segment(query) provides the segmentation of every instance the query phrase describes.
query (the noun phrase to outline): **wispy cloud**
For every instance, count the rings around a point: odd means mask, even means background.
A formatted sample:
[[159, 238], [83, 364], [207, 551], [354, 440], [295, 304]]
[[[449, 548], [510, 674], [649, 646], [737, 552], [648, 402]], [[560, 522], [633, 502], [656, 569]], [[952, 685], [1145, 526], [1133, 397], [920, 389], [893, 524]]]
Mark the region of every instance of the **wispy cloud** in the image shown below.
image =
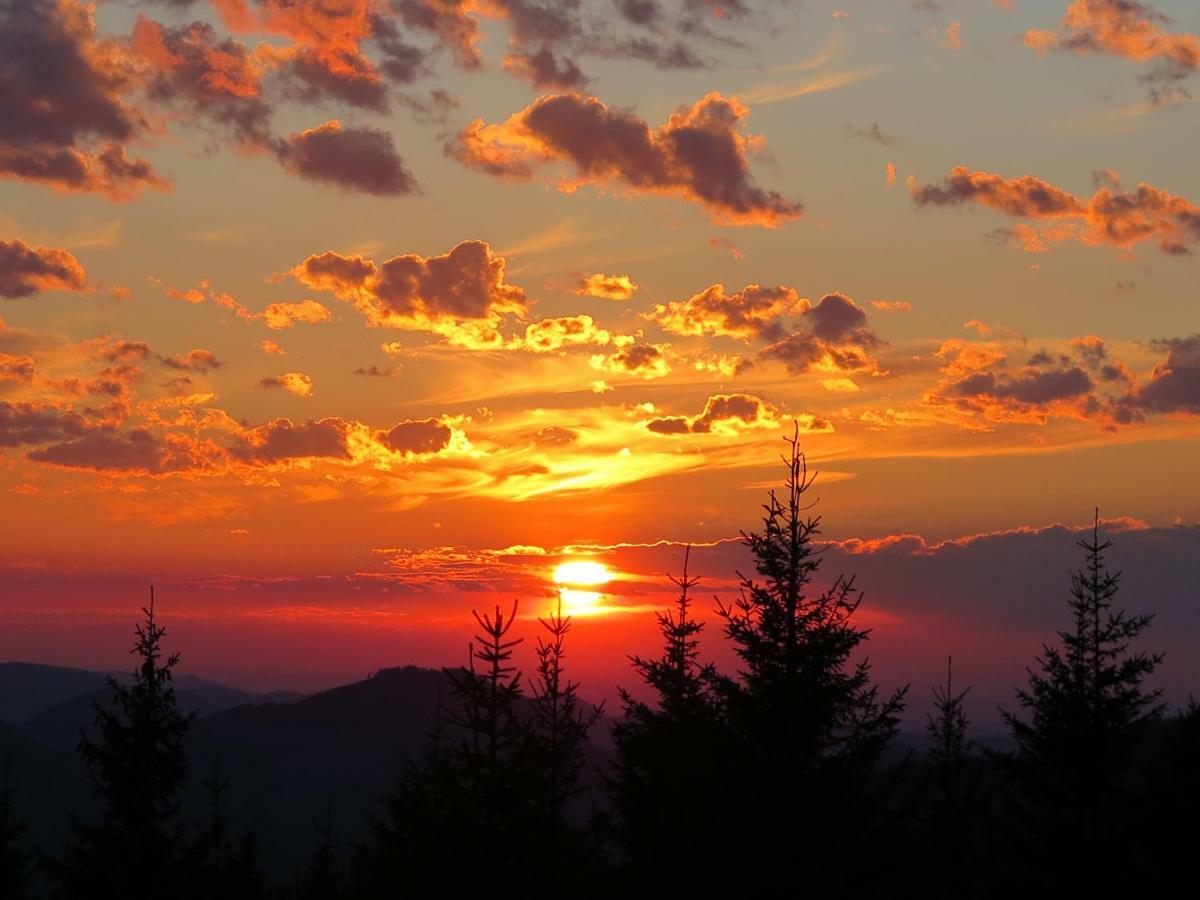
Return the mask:
[[885, 67], [875, 66], [824, 75], [803, 81], [763, 85], [741, 93], [739, 98], [750, 104], [766, 104], [784, 101], [807, 95], [825, 92], [852, 85], [872, 78], [886, 71]]

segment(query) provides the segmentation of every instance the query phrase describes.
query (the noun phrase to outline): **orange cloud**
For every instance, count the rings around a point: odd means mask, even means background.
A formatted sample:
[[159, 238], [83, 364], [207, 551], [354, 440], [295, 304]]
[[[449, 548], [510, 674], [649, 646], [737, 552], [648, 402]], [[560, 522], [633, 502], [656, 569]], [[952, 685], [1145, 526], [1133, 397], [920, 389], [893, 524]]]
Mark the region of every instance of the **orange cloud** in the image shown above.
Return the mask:
[[1170, 21], [1150, 5], [1128, 0], [1074, 0], [1068, 7], [1059, 32], [1032, 30], [1025, 32], [1024, 42], [1027, 47], [1041, 53], [1056, 50], [1080, 54], [1103, 53], [1141, 63], [1160, 62], [1164, 68], [1147, 79], [1159, 99], [1163, 99], [1173, 84], [1200, 70], [1200, 36], [1166, 31], [1163, 26]]
[[523, 347], [534, 352], [557, 352], [570, 345], [607, 345], [610, 341], [611, 337], [608, 331], [599, 327], [591, 317], [586, 315], [544, 319], [530, 324], [526, 329]]
[[600, 273], [596, 273], [581, 277], [571, 292], [577, 295], [624, 301], [631, 299], [641, 287], [627, 275], [608, 275]]
[[426, 258], [415, 254], [396, 255], [379, 265], [361, 256], [348, 257], [331, 251], [310, 256], [289, 272], [294, 278], [314, 290], [327, 291], [356, 307], [370, 324], [440, 334], [465, 346], [503, 346], [503, 339], [495, 329], [504, 315], [524, 316], [528, 303], [524, 290], [505, 281], [506, 261], [482, 241], [465, 241], [455, 246], [449, 253]]
[[486, 124], [478, 118], [447, 147], [464, 164], [495, 176], [528, 179], [539, 164], [557, 161], [572, 167], [575, 176], [563, 180], [562, 189], [570, 192], [582, 185], [621, 184], [631, 196], [653, 194], [679, 197], [705, 206], [716, 222], [774, 227], [801, 216], [802, 205], [756, 187], [749, 172], [748, 155], [764, 146], [761, 138], [744, 133], [743, 126], [750, 109], [737, 100], [712, 92], [691, 106], [670, 116], [667, 123], [655, 130], [632, 113], [610, 108], [597, 98], [575, 94], [549, 94], [499, 124]]
[[670, 374], [671, 367], [667, 359], [668, 344], [631, 343], [608, 355], [593, 355], [589, 361], [593, 368], [602, 371], [635, 375], [648, 380], [664, 377]]
[[1006, 179], [996, 174], [971, 170], [960, 166], [953, 169], [940, 185], [913, 183], [910, 190], [917, 206], [956, 206], [973, 203], [992, 208], [1011, 216], [1051, 222], [1050, 226], [1023, 233], [1021, 238], [1027, 248], [1041, 249], [1043, 240], [1058, 241], [1073, 239], [1085, 244], [1130, 248], [1146, 240], [1157, 239], [1161, 250], [1169, 254], [1187, 254], [1190, 245], [1200, 240], [1200, 208], [1183, 198], [1143, 183], [1131, 192], [1124, 192], [1111, 173], [1107, 173], [1092, 198], [1084, 200], [1033, 176]]
[[279, 388], [299, 397], [307, 397], [312, 395], [313, 389], [312, 379], [306, 374], [299, 372], [288, 372], [277, 376], [268, 376], [260, 380], [259, 387], [264, 388]]
[[646, 423], [646, 428], [652, 432], [665, 435], [711, 433], [735, 436], [747, 430], [758, 429], [777, 429], [781, 427], [776, 410], [771, 404], [753, 395], [739, 393], [713, 395], [708, 398], [700, 415], [690, 418], [675, 416], [652, 419]]
[[752, 337], [775, 339], [782, 337], [784, 317], [806, 310], [810, 304], [793, 289], [782, 285], [767, 288], [753, 283], [730, 295], [723, 284], [715, 284], [685, 300], [656, 305], [643, 317], [658, 324], [665, 330], [677, 334], [698, 336], [707, 334], [748, 339]]
[[275, 330], [286, 329], [298, 323], [319, 323], [329, 321], [332, 317], [331, 312], [319, 302], [309, 299], [297, 302], [280, 302], [267, 305], [262, 314], [262, 318], [267, 327]]
[[57, 248], [33, 248], [18, 239], [10, 241], [0, 241], [0, 296], [12, 299], [26, 297], [47, 290], [83, 291], [86, 286], [86, 273], [76, 258], [66, 250]]

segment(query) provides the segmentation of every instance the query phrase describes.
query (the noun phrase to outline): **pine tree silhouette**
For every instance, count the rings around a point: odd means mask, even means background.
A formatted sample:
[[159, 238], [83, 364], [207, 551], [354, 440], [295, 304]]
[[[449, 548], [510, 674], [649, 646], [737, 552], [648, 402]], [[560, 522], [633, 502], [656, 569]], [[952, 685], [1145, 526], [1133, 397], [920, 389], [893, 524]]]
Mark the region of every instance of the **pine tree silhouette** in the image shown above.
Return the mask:
[[731, 742], [720, 711], [720, 677], [713, 663], [700, 662], [699, 640], [705, 625], [692, 616], [690, 592], [700, 581], [688, 573], [691, 547], [686, 548], [681, 576], [667, 575], [679, 591], [674, 610], [655, 614], [663, 642], [661, 657], [631, 657], [633, 668], [653, 694], [651, 703], [638, 699], [629, 690], [619, 689], [625, 715], [612, 726], [616, 754], [615, 771], [608, 787], [614, 810], [612, 826], [630, 885], [671, 884], [678, 890], [702, 887], [712, 867], [705, 861], [711, 854], [712, 815], [725, 801], [723, 769], [713, 761], [725, 758]]
[[343, 895], [342, 889], [343, 877], [338, 858], [334, 837], [333, 814], [333, 804], [331, 799], [327, 804], [324, 821], [313, 823], [319, 839], [318, 845], [311, 858], [297, 892], [298, 900], [339, 900]]
[[61, 886], [68, 897], [110, 897], [135, 899], [159, 897], [180, 857], [182, 836], [177, 820], [179, 793], [188, 772], [183, 739], [194, 715], [181, 712], [176, 702], [172, 673], [180, 658], [176, 653], [163, 658], [162, 641], [166, 633], [156, 620], [152, 588], [150, 606], [143, 609], [145, 620], [134, 628], [137, 640], [131, 652], [140, 659], [128, 686], [109, 677], [110, 705], [95, 704], [96, 740], [82, 734], [77, 750], [89, 771], [102, 809], [100, 822], [94, 826], [72, 820], [73, 840], [56, 872]]
[[928, 715], [927, 728], [931, 741], [929, 756], [934, 766], [944, 794], [949, 797], [955, 792], [957, 779], [961, 773], [969, 745], [966, 735], [968, 722], [965, 712], [964, 700], [970, 688], [956, 694], [953, 687], [953, 661], [951, 656], [947, 662], [947, 679], [944, 686], [940, 685], [934, 688], [934, 712]]
[[17, 814], [15, 799], [19, 784], [11, 778], [9, 760], [6, 754], [0, 774], [0, 897], [4, 900], [23, 900], [31, 896], [32, 856], [24, 845], [30, 822]]
[[603, 714], [603, 706], [587, 708], [578, 695], [579, 684], [569, 679], [565, 672], [566, 638], [572, 626], [572, 618], [562, 614], [561, 598], [554, 613], [537, 621], [547, 634], [538, 636], [536, 677], [531, 686], [530, 697], [532, 710], [528, 748], [535, 758], [529, 762], [543, 772], [542, 814], [548, 827], [557, 830], [563, 825], [564, 806], [578, 793], [580, 776], [584, 762], [584, 747], [590, 730]]
[[820, 517], [810, 517], [806, 495], [817, 475], [809, 473], [796, 426], [783, 462], [788, 470], [781, 498], [773, 489], [764, 507], [763, 530], [742, 535], [755, 560], [757, 578], [742, 575], [738, 600], [717, 607], [741, 664], [738, 680], [729, 682], [729, 714], [741, 734], [742, 747], [736, 764], [745, 771], [746, 822], [765, 822], [786, 815], [786, 827], [754, 836], [754, 844], [743, 852], [761, 852], [767, 848], [785, 858], [796, 845], [807, 849], [794, 864], [804, 871], [809, 886], [844, 893], [862, 889], [863, 881], [853, 888], [837, 875], [853, 854], [860, 879], [868, 879], [871, 856], [829, 837], [844, 828], [864, 834], [875, 805], [866, 801], [870, 781], [881, 754], [896, 733], [906, 687], [881, 700], [867, 660], [851, 661], [870, 633], [853, 622], [863, 596], [852, 578], [838, 576], [827, 590], [818, 593], [812, 584], [823, 559], [814, 542], [820, 531]]
[[[1071, 576], [1072, 629], [1058, 632], [1060, 646], [1045, 645], [1035, 670], [1028, 670], [1028, 686], [1017, 691], [1017, 699], [1029, 718], [1002, 709], [1018, 747], [1011, 766], [1026, 806], [1016, 836], [1019, 849], [1032, 864], [1037, 882], [1052, 889], [1083, 888], [1110, 891], [1137, 880], [1133, 835], [1137, 787], [1133, 782], [1132, 753], [1147, 724], [1161, 718], [1160, 691], [1144, 689], [1143, 682], [1161, 663], [1163, 655], [1132, 651], [1132, 644], [1150, 624], [1153, 617], [1113, 609], [1121, 574], [1108, 572], [1104, 555], [1113, 542], [1100, 540], [1098, 509], [1091, 539], [1077, 542], [1086, 557], [1085, 566]], [[1107, 865], [1080, 867], [1077, 860], [1105, 852]]]
[[260, 865], [257, 839], [251, 831], [236, 837], [232, 834], [231, 822], [224, 805], [224, 796], [229, 787], [229, 780], [221, 774], [219, 759], [214, 764], [213, 772], [202, 784], [209, 797], [209, 812], [207, 818], [183, 849], [179, 870], [183, 877], [178, 892], [183, 897], [199, 900], [217, 896], [234, 900], [250, 900], [264, 896], [266, 879]]
[[955, 692], [953, 678], [953, 659], [948, 657], [946, 683], [933, 688], [934, 710], [927, 717], [927, 730], [930, 740], [928, 756], [931, 769], [921, 805], [925, 811], [921, 852], [921, 870], [930, 896], [952, 899], [983, 896], [986, 874], [979, 862], [980, 825], [984, 812], [978, 780], [969, 755], [971, 744], [967, 737], [968, 721], [965, 710], [965, 700], [970, 688]]

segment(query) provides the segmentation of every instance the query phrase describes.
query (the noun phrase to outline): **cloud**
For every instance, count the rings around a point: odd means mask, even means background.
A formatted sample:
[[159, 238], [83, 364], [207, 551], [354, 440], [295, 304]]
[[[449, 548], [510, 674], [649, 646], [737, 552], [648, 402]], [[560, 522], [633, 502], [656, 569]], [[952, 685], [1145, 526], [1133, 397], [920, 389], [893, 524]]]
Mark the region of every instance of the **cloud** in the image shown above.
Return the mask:
[[1188, 337], [1153, 341], [1154, 349], [1167, 352], [1166, 359], [1155, 366], [1149, 381], [1136, 392], [1133, 399], [1137, 406], [1150, 412], [1200, 414], [1200, 334], [1194, 334]]
[[845, 126], [847, 135], [855, 138], [874, 143], [887, 147], [894, 147], [899, 143], [899, 139], [894, 135], [883, 132], [877, 122], [872, 122], [868, 127], [862, 128], [849, 124]]
[[648, 380], [664, 377], [672, 372], [667, 357], [668, 345], [664, 344], [631, 343], [608, 355], [595, 355], [590, 358], [590, 365], [597, 370], [635, 375]]
[[[487, 243], [466, 240], [444, 255], [425, 257], [414, 254], [397, 255], [377, 265], [369, 259], [330, 252], [312, 255], [290, 271], [291, 276], [314, 290], [329, 291], [341, 300], [352, 303], [372, 325], [439, 333], [460, 344], [498, 346], [504, 342], [495, 329], [503, 315], [523, 316], [529, 304], [523, 289], [505, 281], [506, 259], [493, 253]], [[475, 328], [463, 328], [464, 324], [473, 324]]]
[[971, 203], [992, 208], [1011, 216], [1046, 222], [1050, 225], [1017, 233], [1028, 249], [1043, 250], [1046, 243], [1073, 239], [1087, 245], [1105, 245], [1126, 249], [1155, 238], [1164, 253], [1176, 255], [1190, 252], [1189, 246], [1200, 240], [1200, 208], [1180, 197], [1143, 183], [1131, 192], [1124, 192], [1111, 172], [1090, 199], [1084, 200], [1031, 175], [1012, 179], [959, 166], [954, 168], [940, 185], [911, 183], [912, 200], [919, 206], [959, 206]]
[[323, 458], [349, 461], [353, 458], [349, 446], [349, 439], [352, 423], [337, 417], [329, 417], [297, 423], [285, 418], [279, 418], [243, 433], [231, 451], [235, 457], [248, 462], [271, 464], [295, 459], [312, 458]]
[[310, 129], [274, 141], [273, 148], [283, 167], [302, 178], [379, 196], [397, 196], [417, 192], [417, 183], [395, 151], [392, 139], [388, 133], [368, 127], [345, 128], [335, 119]]
[[150, 99], [164, 106], [185, 108], [191, 116], [208, 120], [230, 130], [240, 143], [252, 147], [265, 145], [269, 141], [271, 109], [262, 97], [263, 66], [241, 42], [231, 39], [218, 39], [212, 26], [199, 21], [170, 29], [139, 14], [130, 41], [131, 52], [143, 64], [146, 80], [144, 89]]
[[24, 355], [16, 355], [0, 352], [0, 381], [23, 382], [31, 381], [36, 373], [36, 361], [32, 356]]
[[573, 169], [573, 178], [565, 179], [561, 188], [570, 192], [583, 185], [620, 184], [630, 196], [669, 195], [704, 205], [715, 221], [727, 224], [774, 227], [801, 216], [802, 205], [756, 186], [749, 172], [748, 155], [763, 148], [763, 139], [745, 133], [742, 127], [750, 109], [737, 100], [711, 92], [692, 106], [678, 111], [656, 130], [631, 112], [610, 108], [597, 98], [575, 94], [548, 94], [503, 122], [489, 125], [477, 118], [446, 149], [464, 164], [494, 176], [527, 179], [538, 165], [558, 161]]
[[879, 311], [886, 312], [909, 312], [912, 308], [912, 303], [908, 301], [897, 301], [873, 300], [869, 302], [873, 308]]
[[775, 408], [764, 400], [748, 393], [711, 395], [707, 400], [701, 414], [690, 419], [676, 416], [652, 419], [646, 423], [646, 429], [659, 434], [709, 434], [736, 435], [751, 429], [777, 429], [781, 427]]
[[608, 275], [600, 273], [596, 273], [580, 277], [572, 291], [576, 295], [623, 301], [631, 299], [640, 287], [629, 275]]
[[270, 340], [262, 340], [259, 345], [262, 352], [268, 355], [284, 355], [286, 351], [277, 342]]
[[36, 462], [72, 469], [83, 469], [122, 474], [143, 474], [154, 475], [198, 472], [213, 468], [215, 447], [205, 442], [197, 442], [184, 435], [168, 435], [161, 439], [147, 429], [139, 428], [125, 433], [91, 433], [72, 441], [51, 445], [28, 453], [27, 458]]
[[544, 47], [534, 53], [516, 53], [507, 55], [503, 61], [504, 70], [515, 76], [528, 81], [539, 90], [547, 89], [563, 91], [581, 89], [588, 80], [576, 63], [568, 59], [560, 59], [550, 48]]
[[318, 323], [329, 321], [332, 317], [331, 312], [319, 302], [309, 299], [297, 302], [281, 302], [269, 304], [262, 313], [262, 319], [268, 328], [279, 330], [288, 328], [298, 323]]
[[1020, 366], [1010, 367], [1006, 351], [997, 344], [975, 344], [957, 340], [945, 341], [935, 354], [943, 361], [941, 382], [921, 397], [924, 406], [944, 409], [963, 417], [962, 424], [973, 428], [972, 419], [992, 423], [1046, 424], [1052, 417], [1097, 421], [1105, 431], [1140, 422], [1144, 418], [1128, 392], [1129, 372], [1119, 361], [1109, 359], [1104, 343], [1093, 335], [1067, 342], [1072, 354], [1036, 353]]
[[814, 371], [832, 374], [861, 372], [878, 373], [880, 368], [870, 352], [885, 343], [868, 327], [865, 311], [850, 298], [840, 293], [824, 295], [818, 303], [805, 309], [802, 320], [809, 325], [808, 330], [797, 331], [763, 349], [760, 358], [781, 362], [793, 373]]
[[394, 374], [394, 370], [389, 367], [380, 367], [377, 365], [373, 364], [368, 367], [358, 367], [353, 372], [354, 375], [369, 377], [390, 377]]
[[1103, 53], [1139, 63], [1156, 63], [1160, 68], [1143, 78], [1156, 102], [1173, 99], [1179, 83], [1200, 69], [1200, 37], [1194, 34], [1172, 33], [1163, 28], [1171, 21], [1151, 5], [1127, 0], [1074, 0], [1068, 7], [1059, 31], [1029, 30], [1024, 35], [1024, 45], [1040, 53], [1052, 50], [1082, 54]]
[[23, 298], [47, 290], [83, 291], [86, 286], [86, 273], [76, 258], [66, 250], [55, 248], [33, 248], [18, 239], [10, 241], [0, 241], [0, 296], [11, 299]]
[[732, 294], [728, 293], [724, 284], [715, 284], [685, 300], [656, 305], [643, 317], [658, 324], [666, 331], [682, 335], [707, 335], [728, 336], [744, 339], [757, 338], [775, 340], [783, 336], [785, 319], [791, 315], [804, 312], [811, 305], [793, 289], [783, 285], [768, 287], [751, 284]]
[[288, 372], [280, 375], [264, 377], [259, 383], [260, 388], [279, 388], [299, 397], [307, 397], [312, 395], [313, 389], [312, 379], [306, 374], [299, 372]]
[[144, 130], [145, 122], [140, 113], [125, 103], [123, 96], [136, 85], [136, 74], [116, 42], [97, 40], [90, 6], [71, 0], [0, 0], [0, 177], [46, 184], [59, 190], [105, 194], [115, 200], [129, 199], [146, 187], [166, 188], [147, 160], [128, 157], [124, 144]]
[[0, 400], [0, 447], [15, 447], [30, 444], [39, 444], [81, 435], [89, 429], [87, 421], [77, 413], [48, 404]]
[[169, 368], [182, 371], [206, 372], [210, 370], [220, 368], [221, 364], [213, 352], [206, 349], [192, 349], [186, 354], [180, 354], [161, 358], [162, 363]]
[[598, 326], [591, 316], [584, 315], [542, 319], [527, 326], [522, 346], [526, 349], [535, 352], [557, 352], [568, 346], [595, 345], [603, 346], [610, 342], [611, 337], [608, 331]]
[[453, 433], [450, 427], [433, 418], [417, 420], [404, 420], [385, 432], [380, 432], [377, 436], [379, 442], [393, 452], [409, 455], [435, 454], [446, 448], [450, 442]]

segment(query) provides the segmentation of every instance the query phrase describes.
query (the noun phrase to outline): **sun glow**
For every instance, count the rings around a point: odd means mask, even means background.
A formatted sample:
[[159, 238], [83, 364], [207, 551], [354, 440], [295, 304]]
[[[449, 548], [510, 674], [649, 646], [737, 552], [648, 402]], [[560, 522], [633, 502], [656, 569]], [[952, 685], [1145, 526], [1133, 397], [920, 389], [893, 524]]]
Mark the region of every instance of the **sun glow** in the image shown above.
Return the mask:
[[569, 561], [561, 564], [554, 570], [553, 579], [556, 584], [570, 587], [602, 585], [612, 580], [612, 575], [609, 569], [602, 563], [591, 561]]
[[559, 586], [559, 596], [563, 612], [573, 616], [598, 614], [605, 611], [604, 594], [594, 589], [611, 581], [613, 576], [608, 567], [599, 562], [583, 560], [563, 562], [555, 568], [552, 577], [555, 584]]

